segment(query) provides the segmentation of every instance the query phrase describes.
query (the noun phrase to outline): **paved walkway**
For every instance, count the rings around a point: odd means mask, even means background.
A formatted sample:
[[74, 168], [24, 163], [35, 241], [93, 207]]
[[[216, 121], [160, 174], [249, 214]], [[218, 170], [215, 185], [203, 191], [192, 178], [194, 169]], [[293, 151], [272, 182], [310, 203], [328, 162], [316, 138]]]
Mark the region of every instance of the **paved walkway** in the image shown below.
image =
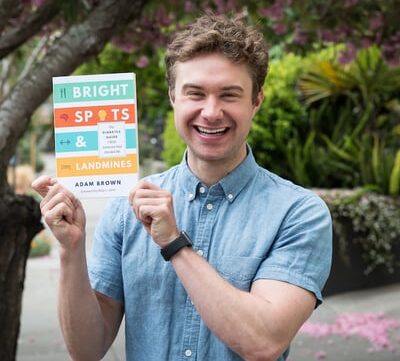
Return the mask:
[[[380, 288], [327, 297], [325, 301], [314, 313], [304, 329], [293, 341], [290, 357], [290, 361], [308, 361], [317, 360], [340, 361], [400, 361], [400, 284]], [[56, 245], [49, 257], [28, 260], [24, 294], [20, 336], [18, 346], [17, 361], [69, 361], [58, 325], [56, 308], [59, 267]], [[103, 199], [83, 200], [87, 216], [88, 251], [90, 252], [90, 240], [97, 220], [107, 200]], [[124, 361], [124, 333], [122, 327], [115, 343], [104, 359], [108, 361]]]

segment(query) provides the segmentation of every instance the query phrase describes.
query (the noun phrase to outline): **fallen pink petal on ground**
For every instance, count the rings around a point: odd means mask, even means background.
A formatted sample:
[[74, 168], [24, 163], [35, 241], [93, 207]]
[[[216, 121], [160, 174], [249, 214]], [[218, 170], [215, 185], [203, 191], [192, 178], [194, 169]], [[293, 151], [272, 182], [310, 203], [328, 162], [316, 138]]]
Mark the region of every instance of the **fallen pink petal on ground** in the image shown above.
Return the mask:
[[326, 352], [324, 351], [318, 351], [314, 354], [314, 358], [317, 360], [322, 360], [326, 358]]
[[367, 350], [370, 352], [375, 352], [385, 350], [395, 351], [394, 347], [389, 337], [389, 332], [396, 329], [400, 329], [400, 320], [396, 319], [386, 318], [383, 313], [354, 313], [352, 314], [345, 314], [339, 315], [333, 323], [318, 323], [309, 321], [304, 324], [300, 330], [300, 333], [308, 335], [315, 338], [327, 337], [333, 335], [337, 335], [346, 338], [354, 336], [363, 338], [369, 341], [371, 347]]

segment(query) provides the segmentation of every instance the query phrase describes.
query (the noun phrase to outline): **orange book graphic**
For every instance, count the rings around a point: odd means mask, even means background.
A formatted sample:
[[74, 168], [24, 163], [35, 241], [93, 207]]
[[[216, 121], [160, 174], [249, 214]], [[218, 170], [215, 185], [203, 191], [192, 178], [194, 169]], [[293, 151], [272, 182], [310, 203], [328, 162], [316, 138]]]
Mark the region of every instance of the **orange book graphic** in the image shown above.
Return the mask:
[[108, 158], [90, 157], [57, 158], [57, 174], [61, 177], [101, 175], [114, 174], [124, 174], [135, 173], [138, 171], [137, 166], [137, 154], [130, 154], [125, 157]]
[[54, 117], [55, 127], [59, 128], [66, 127], [73, 127], [97, 125], [98, 123], [107, 122], [122, 121], [127, 124], [131, 124], [135, 123], [135, 108], [133, 104], [127, 104], [123, 105], [114, 105], [92, 106], [85, 106], [65, 108], [54, 108]]

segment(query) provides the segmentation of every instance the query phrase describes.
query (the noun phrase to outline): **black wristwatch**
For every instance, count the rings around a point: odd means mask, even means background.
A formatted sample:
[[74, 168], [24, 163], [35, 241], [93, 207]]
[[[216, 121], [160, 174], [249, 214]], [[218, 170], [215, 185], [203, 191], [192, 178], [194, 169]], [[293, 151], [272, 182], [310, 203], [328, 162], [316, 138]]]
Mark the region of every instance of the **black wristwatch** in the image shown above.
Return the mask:
[[181, 249], [184, 247], [192, 247], [192, 243], [189, 237], [185, 231], [181, 231], [179, 236], [165, 247], [160, 250], [161, 254], [163, 257], [165, 261], [169, 261], [172, 257], [174, 255]]

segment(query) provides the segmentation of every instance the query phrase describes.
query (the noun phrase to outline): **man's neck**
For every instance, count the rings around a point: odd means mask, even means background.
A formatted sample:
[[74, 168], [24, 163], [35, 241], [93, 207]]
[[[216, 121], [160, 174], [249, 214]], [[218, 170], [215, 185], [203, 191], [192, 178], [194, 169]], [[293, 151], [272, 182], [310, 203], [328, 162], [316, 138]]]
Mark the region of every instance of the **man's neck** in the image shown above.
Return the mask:
[[192, 172], [207, 186], [209, 187], [215, 184], [236, 168], [246, 157], [247, 153], [247, 149], [246, 152], [236, 159], [230, 162], [226, 160], [217, 160], [213, 161], [207, 160], [202, 160], [195, 157], [191, 157], [188, 151], [187, 158], [187, 163]]

